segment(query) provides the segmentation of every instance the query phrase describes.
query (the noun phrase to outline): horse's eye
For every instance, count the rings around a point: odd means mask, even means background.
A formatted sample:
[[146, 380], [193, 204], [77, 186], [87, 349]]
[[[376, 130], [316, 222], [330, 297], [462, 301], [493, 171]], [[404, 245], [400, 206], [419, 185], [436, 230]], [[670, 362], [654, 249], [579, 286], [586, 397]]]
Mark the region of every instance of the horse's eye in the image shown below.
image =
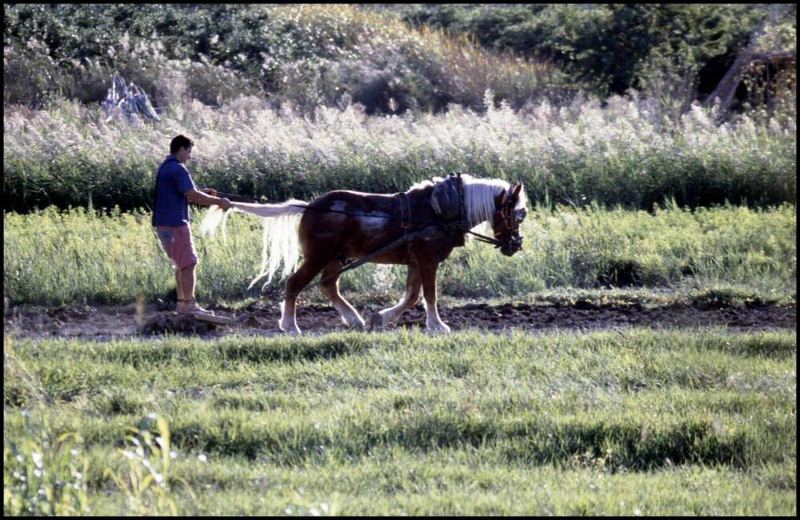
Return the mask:
[[523, 221], [526, 216], [526, 209], [522, 209], [517, 211], [516, 216], [516, 220], [519, 224]]

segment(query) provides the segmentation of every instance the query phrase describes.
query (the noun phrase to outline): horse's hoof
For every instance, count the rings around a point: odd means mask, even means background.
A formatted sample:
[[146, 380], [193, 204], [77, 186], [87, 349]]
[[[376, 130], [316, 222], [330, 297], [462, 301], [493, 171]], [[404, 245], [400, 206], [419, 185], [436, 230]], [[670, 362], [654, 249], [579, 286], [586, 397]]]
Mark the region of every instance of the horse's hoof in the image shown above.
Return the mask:
[[367, 324], [366, 326], [366, 322], [359, 316], [356, 316], [354, 320], [351, 320], [350, 328], [352, 329], [359, 330], [366, 330]]
[[450, 334], [451, 330], [449, 326], [443, 323], [432, 326], [426, 326], [427, 332], [437, 334]]
[[368, 319], [368, 323], [367, 327], [369, 331], [375, 331], [383, 329], [383, 318], [378, 311], [376, 312], [370, 315]]
[[293, 336], [297, 336], [301, 335], [301, 331], [296, 325], [284, 326], [280, 320], [278, 323], [278, 327], [280, 331], [288, 334]]

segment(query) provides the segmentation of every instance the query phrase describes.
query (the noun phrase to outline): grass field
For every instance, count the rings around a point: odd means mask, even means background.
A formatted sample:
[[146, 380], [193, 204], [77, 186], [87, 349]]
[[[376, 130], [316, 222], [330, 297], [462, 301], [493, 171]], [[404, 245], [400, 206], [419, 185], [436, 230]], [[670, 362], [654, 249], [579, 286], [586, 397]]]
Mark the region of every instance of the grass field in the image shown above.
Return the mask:
[[[524, 250], [508, 259], [491, 247], [475, 242], [456, 249], [440, 270], [439, 290], [444, 297], [465, 298], [523, 297], [549, 290], [595, 289], [612, 286], [628, 290], [666, 288], [687, 293], [718, 289], [768, 301], [794, 300], [796, 293], [796, 218], [794, 206], [757, 210], [740, 207], [703, 208], [691, 211], [669, 204], [652, 213], [598, 208], [533, 208], [523, 225]], [[51, 209], [26, 215], [4, 214], [4, 294], [14, 303], [57, 305], [86, 302], [131, 304], [139, 294], [150, 302], [175, 290], [173, 272], [151, 228], [149, 215], [142, 213], [97, 213], [78, 208], [64, 213]], [[260, 284], [248, 291], [247, 287], [261, 263], [261, 226], [259, 218], [240, 214], [230, 217], [226, 242], [221, 235], [203, 239], [196, 230], [202, 213], [193, 216], [198, 257], [198, 297], [205, 301], [234, 301], [261, 296]], [[342, 277], [342, 288], [345, 295], [385, 302], [396, 300], [405, 285], [405, 267], [368, 264]], [[266, 289], [268, 299], [282, 296], [283, 280], [275, 280]], [[309, 290], [304, 297], [319, 298], [318, 290]]]
[[[213, 340], [168, 336], [101, 342], [4, 336], [4, 510], [9, 514], [215, 514], [279, 514], [286, 515], [399, 514], [796, 515], [796, 331], [737, 333], [724, 329], [622, 329], [608, 332], [488, 333], [465, 331], [441, 338], [406, 329], [382, 334], [336, 333], [301, 338], [232, 336]], [[569, 302], [574, 299], [648, 303], [794, 303], [796, 299], [796, 213], [793, 205], [761, 209], [731, 206], [687, 210], [670, 202], [649, 212], [607, 208], [533, 207], [523, 226], [524, 250], [510, 259], [480, 243], [468, 243], [443, 264], [439, 284], [443, 304], [473, 299]], [[42, 212], [4, 214], [4, 285], [7, 304], [132, 303], [137, 296], [168, 299], [175, 281], [144, 212], [60, 211], [52, 207]], [[282, 280], [246, 291], [260, 263], [261, 232], [259, 219], [237, 214], [230, 219], [226, 239], [197, 237], [199, 297], [241, 308], [258, 297], [275, 302], [282, 294]], [[343, 277], [343, 292], [359, 304], [395, 301], [402, 288], [404, 268], [368, 265]], [[321, 300], [317, 291], [308, 291], [305, 300]]]
[[181, 514], [682, 514], [745, 515], [796, 514], [796, 335], [791, 331], [733, 334], [721, 329], [682, 331], [631, 330], [610, 332], [488, 335], [464, 332], [443, 338], [405, 331], [386, 334], [345, 333], [298, 339], [230, 337], [213, 341], [165, 336], [161, 341], [80, 342], [5, 338], [4, 403], [4, 511], [106, 514], [173, 512]]

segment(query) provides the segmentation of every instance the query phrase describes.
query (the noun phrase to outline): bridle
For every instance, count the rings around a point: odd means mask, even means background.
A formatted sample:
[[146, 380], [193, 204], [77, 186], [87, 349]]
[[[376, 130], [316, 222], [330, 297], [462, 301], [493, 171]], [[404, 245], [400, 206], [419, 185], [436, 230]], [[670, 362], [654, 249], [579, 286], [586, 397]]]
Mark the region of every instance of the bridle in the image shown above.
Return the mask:
[[515, 210], [517, 199], [521, 190], [521, 184], [515, 184], [509, 190], [506, 196], [500, 211], [500, 216], [504, 225], [505, 231], [495, 235], [500, 241], [500, 249], [502, 254], [510, 256], [522, 249], [522, 244], [523, 238], [519, 232], [520, 223], [522, 219], [518, 219]]
[[497, 212], [503, 224], [503, 231], [494, 233], [494, 238], [490, 237], [468, 230], [467, 232], [475, 236], [479, 241], [491, 244], [500, 249], [501, 253], [507, 256], [510, 256], [522, 249], [522, 244], [523, 238], [519, 233], [520, 220], [516, 218], [515, 211], [516, 201], [513, 195], [518, 189], [519, 184], [515, 184], [507, 191], [502, 205], [500, 209], [495, 211], [492, 222], [496, 221]]

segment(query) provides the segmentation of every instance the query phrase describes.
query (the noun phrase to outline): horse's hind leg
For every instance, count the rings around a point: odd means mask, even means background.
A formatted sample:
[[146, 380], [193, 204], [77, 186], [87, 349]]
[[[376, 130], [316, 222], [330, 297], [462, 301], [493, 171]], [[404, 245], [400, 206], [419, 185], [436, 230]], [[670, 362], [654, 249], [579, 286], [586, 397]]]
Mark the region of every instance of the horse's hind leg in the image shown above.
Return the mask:
[[298, 335], [300, 334], [300, 330], [296, 323], [296, 300], [297, 296], [302, 289], [306, 287], [322, 268], [326, 264], [323, 262], [316, 261], [307, 258], [296, 272], [287, 280], [286, 287], [286, 294], [285, 299], [282, 305], [282, 315], [279, 321], [279, 327], [282, 331]]
[[339, 291], [339, 273], [341, 266], [340, 262], [335, 261], [329, 263], [323, 271], [320, 284], [320, 288], [329, 298], [338, 312], [340, 313], [345, 324], [349, 326], [357, 326], [364, 328], [365, 324], [364, 320], [354, 308], [342, 296]]
[[370, 317], [370, 329], [381, 328], [393, 322], [406, 310], [416, 304], [420, 297], [421, 287], [422, 283], [419, 270], [415, 264], [410, 264], [408, 270], [405, 293], [399, 303], [392, 307], [383, 310], [378, 313], [374, 314]]

